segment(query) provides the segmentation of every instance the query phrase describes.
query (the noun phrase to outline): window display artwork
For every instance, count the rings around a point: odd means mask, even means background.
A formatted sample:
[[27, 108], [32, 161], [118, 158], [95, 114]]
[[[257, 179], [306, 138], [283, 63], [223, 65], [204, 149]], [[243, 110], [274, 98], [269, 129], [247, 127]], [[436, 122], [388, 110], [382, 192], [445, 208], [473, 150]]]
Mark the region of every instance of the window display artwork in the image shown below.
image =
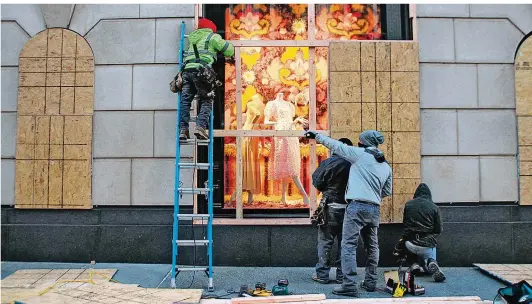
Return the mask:
[[381, 38], [380, 5], [364, 4], [317, 4], [315, 9], [316, 13], [316, 39], [321, 40], [372, 40]]
[[[309, 47], [240, 47], [241, 67], [227, 63], [225, 73], [225, 130], [237, 130], [236, 91], [236, 68], [241, 72], [242, 130], [302, 130], [301, 123], [309, 119], [311, 93], [316, 95], [316, 130], [328, 130], [328, 47], [316, 47], [314, 65], [316, 81], [316, 92], [310, 92]], [[276, 136], [272, 137], [247, 137], [242, 139], [242, 183], [244, 208], [305, 208], [311, 188], [310, 145], [304, 138]], [[240, 4], [229, 6], [225, 12], [225, 38], [229, 40], [309, 40], [308, 4]], [[316, 24], [314, 31], [315, 39], [326, 40], [345, 40], [380, 39], [381, 31], [378, 5], [333, 4], [315, 6]], [[225, 204], [225, 208], [235, 208], [236, 152], [236, 139], [225, 137]], [[327, 157], [327, 148], [317, 144], [318, 163]]]

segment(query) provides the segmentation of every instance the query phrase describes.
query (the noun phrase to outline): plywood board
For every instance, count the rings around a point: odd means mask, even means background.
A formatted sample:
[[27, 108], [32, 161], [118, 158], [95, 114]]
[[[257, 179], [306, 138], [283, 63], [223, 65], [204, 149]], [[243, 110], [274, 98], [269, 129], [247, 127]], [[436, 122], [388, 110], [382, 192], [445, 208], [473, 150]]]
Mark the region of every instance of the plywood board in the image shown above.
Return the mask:
[[361, 52], [360, 48], [360, 42], [331, 42], [329, 48], [329, 53], [330, 71], [360, 71], [360, 56]]
[[376, 102], [376, 76], [375, 72], [361, 72], [362, 90], [362, 102], [367, 102], [372, 103]]
[[519, 145], [528, 146], [532, 145], [532, 116], [530, 117], [525, 117], [521, 116], [523, 117], [518, 117], [518, 139]]
[[397, 103], [403, 103], [407, 102], [412, 103], [419, 102], [419, 72], [391, 72], [391, 98], [392, 102]]
[[86, 40], [82, 37], [81, 36], [77, 36], [77, 52], [76, 56], [79, 57], [93, 57], [93, 54], [91, 49], [89, 45]]
[[372, 42], [365, 42], [361, 43], [361, 71], [375, 71], [376, 69], [376, 60], [375, 62], [376, 54], [376, 43]]
[[392, 133], [390, 132], [381, 132], [383, 135], [385, 139], [383, 144], [379, 145], [379, 149], [383, 152], [387, 162], [391, 164], [393, 161], [393, 152], [392, 148], [393, 146], [393, 142]]
[[377, 103], [362, 103], [362, 129], [360, 130], [375, 130], [377, 127]]
[[35, 145], [31, 144], [17, 144], [16, 151], [16, 159], [20, 159], [25, 160], [34, 159], [35, 157]]
[[93, 72], [94, 70], [94, 59], [91, 57], [80, 57], [76, 59], [76, 72]]
[[360, 103], [330, 103], [330, 126], [331, 132], [360, 132], [361, 128], [361, 118], [362, 112]]
[[[59, 87], [61, 84], [61, 73], [59, 72], [52, 73], [50, 72], [48, 73], [46, 73], [46, 86], [49, 87]], [[48, 92], [48, 89], [47, 90]]]
[[77, 41], [77, 35], [73, 32], [65, 29], [64, 31], [63, 29], [63, 35], [62, 56], [64, 57], [75, 57], [76, 55]]
[[530, 283], [532, 282], [532, 264], [476, 264], [475, 262], [474, 266], [478, 267], [481, 271], [486, 273], [508, 284], [512, 284], [517, 283], [524, 280]]
[[47, 66], [46, 71], [47, 73], [54, 72], [61, 72], [62, 58], [47, 58]]
[[76, 71], [75, 80], [75, 85], [79, 87], [80, 86], [84, 87], [83, 86], [87, 87], [88, 86], [92, 87], [94, 84], [94, 73], [92, 72], [80, 72]]
[[391, 43], [387, 42], [377, 42], [376, 45], [376, 71], [390, 71], [391, 69]]
[[15, 193], [16, 205], [33, 205], [34, 169], [34, 160], [16, 160], [15, 166], [16, 174]]
[[50, 155], [50, 145], [35, 145], [35, 159], [44, 160], [48, 160]]
[[518, 116], [527, 115], [532, 115], [532, 57], [530, 61], [530, 68], [528, 69], [520, 68], [522, 69], [517, 68], [515, 72], [515, 79], [516, 101], [516, 113]]
[[46, 72], [46, 58], [20, 58], [19, 61], [19, 72]]
[[388, 72], [377, 72], [376, 75], [376, 96], [377, 102], [382, 103], [387, 103], [391, 102], [391, 74]]
[[94, 90], [93, 87], [75, 87], [75, 103], [74, 108], [75, 114], [93, 114], [93, 94]]
[[48, 160], [35, 160], [34, 163], [35, 167], [34, 172], [34, 205], [39, 207], [46, 208], [48, 204]]
[[62, 72], [61, 75], [61, 86], [64, 87], [71, 87], [75, 86], [76, 73], [70, 72]]
[[392, 42], [391, 45], [391, 71], [419, 71], [419, 62], [418, 55], [419, 53], [418, 48], [418, 44], [415, 42]]
[[520, 146], [519, 149], [519, 159], [522, 161], [532, 161], [532, 146]]
[[35, 144], [41, 145], [44, 144], [49, 144], [49, 140], [50, 134], [49, 135], [50, 127], [50, 116], [36, 116], [36, 125], [35, 140]]
[[387, 131], [391, 131], [392, 129], [392, 104], [390, 103], [377, 103], [377, 130], [382, 131], [380, 132]]
[[60, 70], [64, 73], [74, 73], [76, 70], [76, 60], [73, 58], [63, 58], [62, 61], [62, 70]]
[[90, 208], [91, 190], [90, 161], [86, 161], [64, 160], [63, 181], [63, 208], [78, 207], [80, 206], [86, 208]]
[[91, 158], [91, 154], [90, 145], [65, 145], [64, 148], [64, 159], [67, 160], [86, 160]]
[[49, 158], [50, 160], [54, 159], [55, 160], [59, 160], [63, 159], [63, 150], [64, 146], [62, 145], [50, 145], [50, 154]]
[[392, 103], [392, 131], [420, 131], [420, 112], [419, 103]]
[[414, 164], [393, 164], [393, 175], [394, 179], [397, 178], [415, 178], [420, 179], [421, 177], [421, 170], [420, 165], [421, 164], [418, 163]]
[[523, 176], [526, 175], [531, 176], [532, 174], [532, 161], [520, 161], [519, 166], [519, 174]]
[[329, 90], [331, 103], [357, 103], [361, 102], [361, 87], [360, 72], [330, 72], [330, 86]]
[[402, 223], [403, 221], [404, 208], [406, 204], [407, 201], [412, 199], [413, 198], [413, 194], [394, 194], [393, 197], [393, 212], [392, 210], [393, 217], [392, 215], [393, 219], [392, 218], [393, 223]]
[[18, 92], [18, 114], [23, 115], [29, 115], [44, 114], [45, 100], [45, 87], [19, 87]]
[[64, 116], [52, 116], [50, 122], [50, 144], [59, 145], [63, 144], [63, 136], [64, 120]]
[[392, 136], [393, 146], [393, 163], [420, 163], [420, 132], [393, 132]]
[[74, 110], [74, 88], [72, 87], [61, 87], [61, 93], [60, 110], [60, 114], [64, 115], [73, 114]]
[[46, 110], [46, 114], [52, 115], [56, 115], [60, 113], [60, 101], [61, 97], [60, 95], [61, 91], [61, 87], [50, 87], [46, 88], [46, 99], [45, 104]]
[[404, 178], [396, 178], [394, 175], [393, 182], [393, 193], [396, 194], [406, 194], [415, 193], [415, 191], [419, 185], [421, 181], [419, 178], [408, 179]]
[[46, 57], [47, 53], [47, 48], [48, 38], [47, 31], [42, 31], [34, 36], [31, 40], [31, 42], [25, 44], [19, 55], [21, 57]]
[[62, 179], [63, 171], [63, 160], [50, 160], [49, 163], [49, 202], [48, 200], [49, 207], [54, 207], [59, 208], [62, 204], [62, 193], [63, 177]]
[[382, 200], [380, 210], [380, 223], [391, 223], [392, 221], [392, 208], [393, 210], [392, 196], [390, 196], [383, 199]]
[[64, 131], [64, 144], [67, 145], [91, 144], [92, 138], [92, 116], [65, 116]]
[[48, 48], [47, 57], [61, 57], [62, 53], [62, 29], [54, 28], [48, 30], [48, 43], [47, 50]]
[[17, 143], [24, 144], [35, 144], [35, 116], [31, 116], [17, 115]]
[[532, 205], [532, 176], [520, 176], [519, 180], [520, 182], [520, 205]]
[[19, 74], [19, 87], [26, 87], [45, 86], [46, 84], [46, 78], [47, 74], [45, 73], [36, 73], [26, 72], [22, 72], [20, 73]]

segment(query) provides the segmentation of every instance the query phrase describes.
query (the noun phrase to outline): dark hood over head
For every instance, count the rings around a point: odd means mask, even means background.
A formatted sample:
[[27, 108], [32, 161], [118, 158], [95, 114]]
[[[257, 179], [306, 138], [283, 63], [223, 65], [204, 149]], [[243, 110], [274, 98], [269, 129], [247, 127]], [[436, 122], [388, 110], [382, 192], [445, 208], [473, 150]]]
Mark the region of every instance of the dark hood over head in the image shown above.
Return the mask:
[[428, 199], [432, 201], [432, 197], [431, 192], [429, 188], [425, 183], [421, 183], [417, 188], [414, 195], [414, 199], [417, 198], [423, 198]]

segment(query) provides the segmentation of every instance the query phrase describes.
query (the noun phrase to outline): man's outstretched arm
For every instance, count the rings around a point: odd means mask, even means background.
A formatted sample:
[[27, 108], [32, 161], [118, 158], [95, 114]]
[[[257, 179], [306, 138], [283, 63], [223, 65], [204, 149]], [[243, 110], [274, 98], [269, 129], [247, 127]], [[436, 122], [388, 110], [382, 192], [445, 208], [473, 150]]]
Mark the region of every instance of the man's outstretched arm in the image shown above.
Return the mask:
[[347, 145], [339, 141], [313, 131], [308, 131], [306, 136], [311, 138], [314, 137], [317, 141], [325, 146], [335, 154], [351, 162], [352, 163], [356, 162], [361, 154], [364, 153], [364, 149]]

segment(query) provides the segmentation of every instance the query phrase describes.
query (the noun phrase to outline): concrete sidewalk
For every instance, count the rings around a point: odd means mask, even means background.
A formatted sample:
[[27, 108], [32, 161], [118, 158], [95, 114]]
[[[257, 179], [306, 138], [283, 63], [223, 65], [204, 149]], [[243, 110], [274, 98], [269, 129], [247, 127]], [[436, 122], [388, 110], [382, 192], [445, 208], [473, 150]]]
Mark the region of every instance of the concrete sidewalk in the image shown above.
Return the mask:
[[[295, 294], [322, 293], [326, 294], [327, 298], [340, 298], [332, 294], [333, 284], [325, 285], [319, 284], [312, 281], [313, 268], [299, 267], [267, 268], [245, 267], [214, 267], [215, 273], [214, 277], [215, 291], [205, 295], [217, 295], [222, 296], [227, 294], [227, 290], [239, 290], [240, 285], [245, 284], [251, 287], [257, 282], [265, 282], [270, 289], [279, 279], [284, 278], [289, 279], [289, 290]], [[18, 262], [1, 262], [1, 279], [20, 269], [98, 268], [108, 268], [119, 269], [113, 278], [121, 283], [138, 284], [142, 287], [156, 287], [162, 282], [159, 288], [169, 288], [169, 278], [163, 280], [170, 269], [172, 265], [152, 264], [136, 264], [98, 263], [94, 265], [75, 263], [40, 263]], [[426, 296], [432, 297], [451, 296], [478, 296], [485, 300], [492, 300], [496, 295], [498, 288], [504, 287], [504, 284], [485, 275], [475, 268], [442, 268], [448, 278], [445, 283], [434, 283], [431, 277], [418, 277], [418, 283], [426, 287]], [[207, 277], [202, 273], [193, 274], [187, 272], [177, 275], [177, 288], [192, 288], [205, 289], [207, 285]], [[391, 295], [378, 291], [373, 293], [362, 293], [363, 298], [380, 298], [389, 297]], [[384, 279], [383, 272], [391, 268], [380, 268], [380, 277], [379, 288], [384, 288]], [[364, 269], [359, 267], [359, 280], [363, 279]], [[228, 294], [227, 298], [237, 296]]]

